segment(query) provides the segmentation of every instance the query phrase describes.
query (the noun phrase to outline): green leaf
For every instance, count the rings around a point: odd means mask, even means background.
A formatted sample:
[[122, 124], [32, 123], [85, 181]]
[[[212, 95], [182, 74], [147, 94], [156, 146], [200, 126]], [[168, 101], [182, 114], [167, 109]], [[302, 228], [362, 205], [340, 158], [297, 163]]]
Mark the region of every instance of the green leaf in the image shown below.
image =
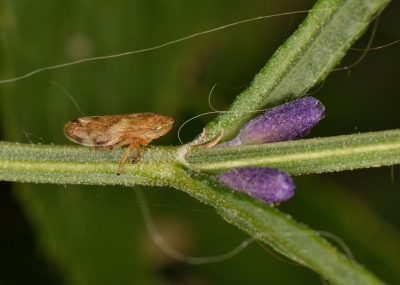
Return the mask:
[[303, 95], [311, 88], [323, 80], [340, 61], [354, 42], [361, 36], [368, 26], [373, 15], [389, 2], [388, 0], [319, 0], [300, 27], [276, 52], [269, 61], [254, 78], [249, 87], [239, 95], [228, 109], [207, 125], [208, 133], [207, 138], [210, 139], [220, 134], [223, 128], [224, 134], [222, 141], [233, 138], [243, 124], [253, 117], [258, 110], [262, 110], [299, 97]]

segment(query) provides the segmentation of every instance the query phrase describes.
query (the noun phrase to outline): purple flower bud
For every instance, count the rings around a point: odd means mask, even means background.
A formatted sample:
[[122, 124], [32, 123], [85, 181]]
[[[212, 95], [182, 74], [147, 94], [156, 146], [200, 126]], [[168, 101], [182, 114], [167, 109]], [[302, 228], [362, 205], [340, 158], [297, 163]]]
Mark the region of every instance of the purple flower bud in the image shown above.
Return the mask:
[[221, 147], [259, 144], [291, 140], [300, 138], [308, 134], [313, 127], [324, 117], [324, 113], [325, 107], [316, 99], [312, 97], [305, 97], [281, 105], [273, 108], [244, 124], [236, 138], [230, 141], [218, 145], [215, 147]]
[[295, 186], [290, 176], [282, 170], [263, 167], [245, 167], [241, 168], [236, 168], [220, 173], [217, 177], [218, 180], [228, 187], [247, 194], [257, 199], [267, 203], [278, 203], [286, 200], [293, 196]]

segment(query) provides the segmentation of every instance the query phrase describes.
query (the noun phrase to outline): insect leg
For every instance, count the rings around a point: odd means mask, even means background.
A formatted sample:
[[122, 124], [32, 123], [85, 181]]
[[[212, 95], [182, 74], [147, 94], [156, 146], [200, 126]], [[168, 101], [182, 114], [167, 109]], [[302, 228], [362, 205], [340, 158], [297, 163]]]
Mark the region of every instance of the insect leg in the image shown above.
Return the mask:
[[136, 145], [137, 145], [136, 150], [137, 150], [136, 155], [132, 160], [132, 164], [133, 164], [137, 161], [136, 160], [140, 155], [141, 154], [140, 147], [139, 143], [144, 146], [148, 145], [149, 141], [146, 140], [139, 137], [135, 139], [138, 141], [135, 141]]
[[131, 138], [127, 139], [125, 139], [115, 144], [110, 146], [110, 149], [113, 149], [121, 147], [126, 145], [130, 145], [132, 143], [133, 139]]
[[148, 140], [138, 137], [134, 139], [138, 140], [136, 142], [137, 146], [136, 150], [137, 150], [136, 156], [132, 159], [132, 164], [134, 164], [136, 160], [140, 155], [141, 153], [139, 145], [139, 143], [144, 146], [147, 146], [151, 140], [152, 139]]
[[148, 145], [151, 140], [147, 140], [139, 137], [137, 138], [138, 142], [140, 142], [141, 145], [146, 146]]
[[136, 150], [136, 154], [134, 158], [133, 158], [131, 162], [132, 162], [133, 165], [136, 161], [136, 160], [140, 155], [141, 154], [140, 147], [139, 143], [135, 142], [136, 146], [135, 145]]
[[130, 144], [124, 153], [120, 161], [116, 174], [119, 175], [120, 175], [122, 166], [130, 152], [132, 148], [135, 148], [137, 152], [136, 155], [132, 161], [134, 163], [137, 158], [139, 157], [140, 153], [140, 147], [139, 143], [135, 140], [131, 140], [133, 141], [130, 141]]

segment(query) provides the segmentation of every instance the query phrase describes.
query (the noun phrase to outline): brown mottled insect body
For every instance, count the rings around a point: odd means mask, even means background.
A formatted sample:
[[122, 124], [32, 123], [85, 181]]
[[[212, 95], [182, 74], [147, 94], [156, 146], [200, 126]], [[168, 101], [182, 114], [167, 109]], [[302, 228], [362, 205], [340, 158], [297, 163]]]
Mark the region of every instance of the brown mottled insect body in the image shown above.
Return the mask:
[[140, 144], [145, 146], [153, 140], [166, 134], [172, 127], [174, 122], [172, 118], [152, 113], [139, 113], [135, 114], [85, 117], [78, 118], [67, 123], [64, 128], [64, 133], [67, 138], [76, 143], [96, 149], [111, 149], [127, 145], [129, 145], [122, 157], [116, 174], [119, 175], [123, 164], [132, 148], [136, 148], [136, 154], [132, 161], [133, 164], [140, 155]]

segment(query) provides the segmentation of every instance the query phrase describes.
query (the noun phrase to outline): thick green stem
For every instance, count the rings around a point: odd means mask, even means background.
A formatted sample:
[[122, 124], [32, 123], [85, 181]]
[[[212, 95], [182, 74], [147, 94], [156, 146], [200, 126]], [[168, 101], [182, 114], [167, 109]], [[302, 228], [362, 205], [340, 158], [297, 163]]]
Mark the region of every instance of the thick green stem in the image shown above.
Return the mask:
[[303, 174], [339, 171], [359, 168], [376, 167], [396, 164], [400, 163], [400, 130], [385, 131], [334, 137], [302, 140], [240, 147], [205, 149], [185, 146], [179, 147], [151, 147], [145, 148], [141, 157], [134, 165], [127, 163], [123, 166], [121, 177], [115, 174], [123, 149], [117, 149], [110, 151], [93, 151], [85, 147], [40, 145], [0, 142], [0, 180], [41, 183], [108, 185], [145, 185], [174, 186], [180, 178], [174, 174], [176, 169], [182, 166], [198, 171], [209, 173], [217, 173], [233, 167], [260, 166], [279, 168], [296, 175]]
[[[311, 268], [335, 284], [383, 284], [369, 272], [345, 258], [312, 231], [271, 207], [243, 194], [234, 192], [219, 185], [211, 175], [232, 167], [254, 165], [276, 167], [293, 174], [316, 173], [396, 164], [400, 162], [400, 130], [382, 132], [252, 146], [207, 150], [196, 147], [147, 147], [135, 165], [125, 163], [120, 177], [115, 174], [123, 150], [101, 151], [92, 151], [82, 147], [35, 145], [0, 142], [0, 180], [39, 183], [110, 185], [149, 185], [170, 186], [182, 190], [215, 207], [223, 218], [255, 237], [269, 244], [278, 251], [292, 259]], [[209, 132], [205, 139], [214, 138], [224, 129], [224, 140], [232, 138], [242, 125], [254, 115], [254, 111], [275, 105], [300, 96], [317, 83], [323, 80], [342, 58], [349, 47], [366, 29], [373, 16], [389, 1], [385, 0], [320, 0], [296, 33], [283, 45], [255, 78], [251, 85], [238, 97], [229, 109], [206, 126]]]
[[335, 249], [325, 240], [319, 237], [317, 233], [303, 225], [298, 223], [285, 214], [280, 213], [278, 210], [250, 197], [222, 187], [207, 175], [189, 175], [179, 181], [186, 191], [201, 200], [214, 206], [222, 217], [229, 222], [258, 239], [270, 245], [276, 250], [291, 259], [312, 269], [334, 284], [358, 285], [377, 284], [384, 284], [364, 268], [354, 262], [349, 260]]
[[189, 153], [187, 157], [190, 167], [203, 172], [212, 173], [217, 173], [234, 167], [255, 166], [263, 166], [277, 168], [284, 170], [289, 173], [294, 175], [349, 170], [361, 168], [376, 167], [387, 165], [391, 165], [400, 163], [400, 130], [385, 131], [333, 137], [309, 139], [304, 140], [283, 142], [252, 146], [247, 146], [205, 150], [199, 149]]
[[[237, 154], [237, 149], [196, 150], [192, 151], [187, 147], [150, 147], [144, 150], [142, 157], [135, 165], [125, 164], [121, 176], [117, 176], [115, 172], [122, 150], [102, 151], [92, 151], [83, 147], [34, 145], [0, 142], [0, 180], [46, 183], [86, 184], [155, 185], [171, 186], [184, 191], [202, 201], [215, 207], [224, 219], [240, 228], [256, 238], [269, 244], [278, 251], [290, 258], [314, 270], [336, 284], [383, 284], [370, 273], [353, 262], [348, 260], [314, 232], [271, 207], [246, 195], [229, 190], [217, 183], [211, 175], [197, 173], [193, 169], [216, 157], [212, 152]], [[398, 162], [400, 150], [400, 130], [324, 139], [312, 139], [272, 145], [277, 153], [285, 153], [288, 149], [297, 155], [298, 160], [304, 160], [307, 165], [314, 160], [318, 165], [320, 154], [328, 153], [334, 161], [344, 160], [340, 167], [348, 168], [353, 163], [347, 159], [352, 152], [358, 153], [362, 157], [366, 155], [369, 166], [381, 165], [383, 161], [390, 164], [390, 161], [381, 158], [393, 155], [393, 160]], [[243, 161], [252, 161], [255, 153], [263, 154], [264, 159], [270, 158], [270, 153], [265, 151], [266, 146], [254, 146], [236, 156]], [[282, 155], [282, 166], [286, 160], [287, 169], [293, 164], [293, 155]], [[189, 163], [201, 154], [204, 158], [202, 163]], [[329, 141], [333, 141], [330, 148], [326, 146], [327, 152], [321, 151]], [[183, 159], [187, 151], [188, 162]], [[292, 169], [300, 169], [299, 164]]]

